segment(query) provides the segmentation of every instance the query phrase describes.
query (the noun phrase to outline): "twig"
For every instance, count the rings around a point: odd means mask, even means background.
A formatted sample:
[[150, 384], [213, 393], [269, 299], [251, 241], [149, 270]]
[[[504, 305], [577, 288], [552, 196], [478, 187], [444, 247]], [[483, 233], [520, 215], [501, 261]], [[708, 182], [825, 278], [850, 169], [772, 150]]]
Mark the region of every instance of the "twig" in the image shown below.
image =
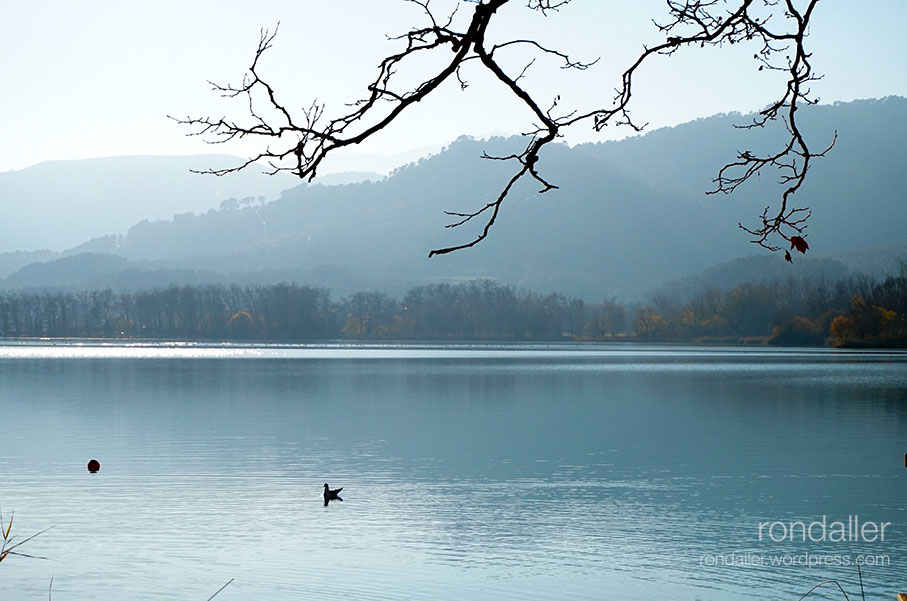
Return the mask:
[[207, 601], [210, 601], [215, 597], [221, 592], [235, 580], [236, 579], [232, 578], [226, 583], [212, 595], [208, 599]]
[[834, 584], [840, 590], [846, 601], [850, 601], [846, 593], [837, 580], [826, 580], [819, 583], [814, 586], [806, 593], [801, 596], [797, 601], [801, 601], [817, 589], [825, 585]]

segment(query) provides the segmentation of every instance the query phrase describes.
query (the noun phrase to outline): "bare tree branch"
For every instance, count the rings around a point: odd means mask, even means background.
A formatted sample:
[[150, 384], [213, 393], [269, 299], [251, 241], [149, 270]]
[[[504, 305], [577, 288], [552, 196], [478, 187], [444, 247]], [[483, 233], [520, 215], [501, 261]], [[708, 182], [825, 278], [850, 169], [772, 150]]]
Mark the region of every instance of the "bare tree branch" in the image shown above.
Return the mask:
[[[786, 73], [786, 84], [778, 99], [741, 128], [761, 127], [780, 118], [788, 134], [788, 141], [774, 152], [759, 156], [746, 149], [719, 170], [710, 194], [734, 192], [738, 187], [767, 168], [778, 169], [784, 190], [778, 203], [770, 203], [752, 228], [739, 224], [751, 237], [751, 241], [772, 251], [782, 250], [775, 242], [780, 238], [803, 252], [809, 247], [803, 241], [809, 209], [791, 206], [791, 197], [803, 184], [812, 159], [823, 156], [833, 147], [837, 136], [820, 152], [811, 151], [797, 123], [797, 108], [818, 102], [810, 95], [809, 83], [816, 80], [805, 44], [816, 0], [666, 0], [667, 19], [654, 25], [665, 40], [648, 47], [625, 69], [611, 105], [579, 114], [575, 110], [555, 118], [559, 96], [546, 111], [520, 83], [536, 59], [532, 59], [514, 76], [501, 66], [496, 55], [517, 46], [559, 59], [563, 69], [587, 70], [599, 61], [578, 62], [565, 53], [527, 38], [495, 43], [485, 41], [489, 23], [509, 0], [462, 0], [473, 7], [467, 27], [461, 31], [454, 28], [456, 9], [444, 20], [437, 19], [430, 8], [430, 0], [403, 0], [420, 8], [427, 23], [391, 39], [404, 47], [380, 61], [376, 78], [366, 87], [367, 95], [348, 105], [350, 112], [328, 120], [325, 105], [315, 101], [295, 117], [278, 98], [273, 87], [258, 75], [259, 59], [271, 48], [277, 31], [262, 30], [251, 67], [240, 86], [211, 84], [224, 97], [246, 97], [250, 121], [244, 125], [225, 118], [189, 117], [174, 120], [195, 129], [190, 135], [204, 135], [211, 144], [249, 137], [264, 139], [265, 149], [236, 167], [203, 171], [217, 175], [232, 173], [264, 161], [272, 174], [285, 170], [311, 182], [325, 157], [335, 150], [360, 143], [391, 125], [406, 109], [434, 92], [442, 83], [453, 76], [464, 91], [468, 87], [460, 68], [475, 60], [508, 89], [514, 100], [529, 109], [536, 121], [523, 152], [501, 157], [483, 155], [488, 159], [513, 161], [517, 167], [496, 198], [473, 212], [445, 212], [456, 219], [445, 227], [455, 228], [480, 217], [486, 220], [481, 232], [472, 242], [431, 250], [429, 257], [472, 247], [484, 239], [497, 218], [501, 206], [517, 182], [527, 176], [540, 184], [542, 193], [558, 187], [542, 178], [538, 170], [540, 151], [570, 127], [585, 121], [598, 131], [609, 125], [625, 125], [638, 132], [645, 128], [629, 116], [635, 73], [654, 56], [672, 55], [682, 48], [752, 43], [757, 47], [753, 57], [760, 68]], [[451, 53], [440, 70], [427, 74], [418, 85], [399, 87], [397, 73], [413, 56], [440, 53], [442, 48]], [[564, 7], [571, 0], [529, 0], [526, 6], [546, 16]], [[261, 106], [275, 117], [266, 119], [257, 107]]]

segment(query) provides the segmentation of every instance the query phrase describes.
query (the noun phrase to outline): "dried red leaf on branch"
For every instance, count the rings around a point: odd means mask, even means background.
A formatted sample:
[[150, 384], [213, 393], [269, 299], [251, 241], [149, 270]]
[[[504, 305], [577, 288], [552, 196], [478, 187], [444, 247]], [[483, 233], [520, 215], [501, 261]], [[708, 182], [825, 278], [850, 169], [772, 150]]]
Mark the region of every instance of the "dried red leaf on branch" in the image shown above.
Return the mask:
[[799, 236], [791, 236], [790, 240], [791, 244], [791, 250], [795, 249], [801, 253], [805, 253], [809, 247], [805, 239]]

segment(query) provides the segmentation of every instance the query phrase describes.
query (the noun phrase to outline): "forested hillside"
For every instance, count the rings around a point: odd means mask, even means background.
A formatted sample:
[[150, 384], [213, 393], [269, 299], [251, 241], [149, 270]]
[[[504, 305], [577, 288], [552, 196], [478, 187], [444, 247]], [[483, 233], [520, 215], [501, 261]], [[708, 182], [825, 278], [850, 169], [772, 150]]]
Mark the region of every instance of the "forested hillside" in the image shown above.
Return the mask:
[[[657, 285], [760, 250], [737, 227], [738, 222], [750, 223], [777, 194], [771, 173], [732, 196], [704, 196], [718, 168], [743, 148], [761, 148], [777, 135], [777, 129], [741, 131], [732, 126], [747, 122], [747, 115], [722, 115], [616, 142], [570, 148], [561, 144], [546, 149], [541, 168], [547, 179], [561, 187], [540, 196], [532, 185], [522, 185], [509, 197], [489, 238], [473, 249], [428, 259], [428, 250], [472, 239], [476, 232], [465, 228], [447, 229], [445, 210], [473, 210], [497, 193], [510, 174], [508, 164], [479, 159], [483, 151], [504, 155], [522, 142], [518, 139], [458, 140], [439, 154], [400, 169], [385, 180], [336, 186], [298, 185], [269, 203], [235, 203], [200, 214], [185, 213], [167, 221], [142, 221], [123, 233], [94, 239], [70, 251], [112, 254], [131, 261], [117, 271], [92, 270], [81, 285], [116, 286], [140, 272], [199, 274], [202, 281], [256, 281], [254, 273], [284, 274], [278, 278], [347, 291], [367, 287], [398, 295], [418, 284], [485, 277], [525, 288], [556, 291], [590, 300], [612, 297], [639, 298]], [[825, 145], [838, 132], [838, 142], [827, 157], [814, 161], [807, 183], [794, 200], [813, 209], [808, 232], [809, 256], [832, 257], [849, 270], [848, 258], [863, 247], [905, 243], [907, 173], [903, 123], [907, 123], [907, 99], [888, 98], [804, 108], [804, 130], [814, 146]], [[52, 272], [30, 269], [0, 281], [0, 288], [55, 286], [64, 282]], [[78, 286], [79, 266], [64, 262], [67, 285]], [[896, 255], [883, 266], [865, 270], [880, 273], [894, 268]], [[308, 279], [318, 273], [326, 280]]]

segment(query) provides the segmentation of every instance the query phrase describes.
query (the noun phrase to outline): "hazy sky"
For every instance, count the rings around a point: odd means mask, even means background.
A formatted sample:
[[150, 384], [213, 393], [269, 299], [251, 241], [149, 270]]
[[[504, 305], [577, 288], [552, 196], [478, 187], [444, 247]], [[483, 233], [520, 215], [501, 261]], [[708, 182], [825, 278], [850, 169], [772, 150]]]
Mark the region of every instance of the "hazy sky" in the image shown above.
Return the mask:
[[[328, 102], [329, 115], [343, 109], [342, 104], [360, 97], [380, 58], [399, 46], [384, 37], [423, 22], [419, 8], [399, 0], [283, 0], [264, 2], [225, 0], [197, 2], [156, 1], [24, 2], [4, 0], [0, 36], [4, 91], [0, 99], [0, 173], [48, 160], [136, 154], [185, 154], [215, 152], [246, 154], [248, 146], [208, 146], [165, 116], [244, 114], [212, 92], [206, 81], [239, 82], [250, 63], [261, 27], [281, 26], [275, 45], [261, 62], [261, 72], [271, 80], [288, 107], [307, 105], [315, 98]], [[640, 52], [642, 44], [661, 40], [650, 20], [666, 14], [662, 0], [607, 1], [577, 0], [548, 18], [525, 8], [523, 0], [516, 0], [500, 12], [490, 34], [496, 39], [530, 36], [582, 60], [601, 57], [600, 64], [586, 72], [567, 72], [541, 60], [527, 73], [526, 84], [546, 100], [561, 93], [561, 106], [587, 108], [609, 104], [620, 73]], [[907, 8], [905, 0], [823, 0], [817, 7], [809, 41], [816, 70], [826, 76], [813, 87], [823, 102], [907, 94], [902, 38]], [[780, 91], [777, 75], [757, 71], [752, 59], [754, 48], [737, 46], [720, 49], [688, 49], [671, 58], [661, 58], [640, 73], [635, 85], [634, 116], [652, 127], [670, 125], [719, 112], [756, 110], [768, 103]], [[464, 92], [453, 82], [359, 152], [390, 154], [448, 142], [462, 134], [518, 133], [528, 128], [527, 112], [501, 91], [500, 85], [474, 69], [466, 74], [472, 86]], [[622, 129], [597, 134], [584, 126], [568, 135], [570, 143], [627, 135]], [[440, 14], [454, 0], [433, 0]], [[508, 64], [518, 71], [524, 59], [516, 55]]]

